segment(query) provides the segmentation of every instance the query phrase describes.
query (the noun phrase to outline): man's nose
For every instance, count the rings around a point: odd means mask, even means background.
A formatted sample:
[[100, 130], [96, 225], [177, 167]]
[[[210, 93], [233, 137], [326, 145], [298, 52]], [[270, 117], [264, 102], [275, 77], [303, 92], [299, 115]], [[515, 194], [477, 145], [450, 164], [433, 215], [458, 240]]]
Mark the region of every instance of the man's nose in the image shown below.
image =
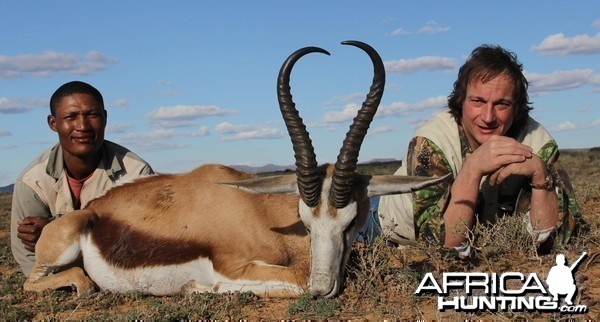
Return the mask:
[[496, 119], [496, 111], [494, 105], [490, 102], [485, 105], [483, 113], [482, 112], [481, 119], [486, 123], [493, 123]]
[[85, 130], [89, 128], [89, 122], [86, 116], [82, 115], [81, 115], [77, 117], [76, 125], [76, 129], [79, 130]]

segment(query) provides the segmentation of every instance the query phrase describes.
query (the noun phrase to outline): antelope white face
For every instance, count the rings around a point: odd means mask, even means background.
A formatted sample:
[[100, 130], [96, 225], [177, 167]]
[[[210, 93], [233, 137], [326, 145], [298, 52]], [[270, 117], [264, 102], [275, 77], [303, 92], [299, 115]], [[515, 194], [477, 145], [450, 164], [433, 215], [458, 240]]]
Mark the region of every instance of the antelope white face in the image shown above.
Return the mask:
[[302, 48], [291, 54], [282, 65], [278, 77], [278, 99], [281, 112], [292, 142], [296, 163], [297, 185], [300, 198], [299, 211], [301, 219], [310, 232], [311, 244], [311, 269], [309, 281], [309, 292], [315, 296], [332, 297], [338, 292], [343, 276], [344, 268], [353, 241], [358, 231], [357, 226], [363, 224], [369, 207], [362, 206], [363, 200], [354, 199], [353, 191], [358, 191], [354, 183], [360, 147], [380, 103], [385, 85], [385, 68], [381, 57], [370, 45], [357, 41], [346, 41], [341, 44], [354, 46], [361, 49], [368, 54], [373, 65], [374, 76], [369, 92], [346, 135], [335, 164], [330, 167], [325, 180], [321, 183], [319, 173], [318, 164], [308, 132], [293, 102], [289, 84], [291, 71], [298, 59], [307, 54], [316, 52], [329, 55], [329, 52], [317, 47], [308, 47]]
[[351, 200], [346, 207], [339, 209], [334, 208], [328, 201], [329, 188], [332, 180], [328, 177], [323, 184], [320, 201], [315, 208], [307, 206], [300, 198], [299, 205], [299, 214], [310, 235], [311, 241], [311, 268], [308, 286], [309, 293], [314, 296], [329, 298], [337, 294], [344, 276], [345, 266], [350, 253], [353, 241], [365, 220], [364, 215], [358, 213], [359, 209], [356, 200]]

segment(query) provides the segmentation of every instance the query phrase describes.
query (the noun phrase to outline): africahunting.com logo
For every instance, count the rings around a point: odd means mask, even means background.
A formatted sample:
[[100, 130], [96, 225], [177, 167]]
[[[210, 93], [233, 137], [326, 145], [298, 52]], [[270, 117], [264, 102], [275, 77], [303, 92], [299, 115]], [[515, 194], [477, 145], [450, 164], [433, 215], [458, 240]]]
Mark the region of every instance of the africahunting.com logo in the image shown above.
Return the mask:
[[586, 313], [588, 309], [586, 305], [574, 305], [573, 300], [577, 290], [573, 274], [587, 254], [585, 251], [571, 266], [567, 266], [565, 256], [561, 254], [556, 256], [556, 265], [551, 268], [544, 284], [536, 273], [525, 274], [518, 272], [493, 273], [465, 272], [445, 272], [438, 281], [432, 273], [426, 273], [414, 294], [421, 295], [425, 293], [433, 293], [438, 295], [438, 304], [436, 308], [440, 311], [451, 310], [469, 312], [488, 310], [494, 312], [502, 311], [506, 312], [510, 311], [515, 312], [530, 311]]

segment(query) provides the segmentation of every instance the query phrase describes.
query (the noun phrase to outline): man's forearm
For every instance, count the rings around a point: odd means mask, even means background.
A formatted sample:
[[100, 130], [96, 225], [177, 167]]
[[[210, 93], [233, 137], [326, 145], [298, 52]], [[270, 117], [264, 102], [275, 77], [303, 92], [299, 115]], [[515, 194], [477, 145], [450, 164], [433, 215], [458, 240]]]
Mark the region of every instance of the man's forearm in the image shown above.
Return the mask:
[[450, 201], [446, 210], [443, 215], [444, 219], [445, 232], [444, 247], [456, 247], [461, 245], [466, 239], [466, 233], [473, 227], [474, 221], [474, 215], [481, 176], [470, 173], [463, 168], [464, 171], [459, 172], [451, 188], [451, 194]]
[[550, 190], [540, 189], [532, 189], [530, 213], [530, 222], [535, 232], [544, 231], [556, 227], [559, 220], [558, 201], [557, 195], [554, 189]]

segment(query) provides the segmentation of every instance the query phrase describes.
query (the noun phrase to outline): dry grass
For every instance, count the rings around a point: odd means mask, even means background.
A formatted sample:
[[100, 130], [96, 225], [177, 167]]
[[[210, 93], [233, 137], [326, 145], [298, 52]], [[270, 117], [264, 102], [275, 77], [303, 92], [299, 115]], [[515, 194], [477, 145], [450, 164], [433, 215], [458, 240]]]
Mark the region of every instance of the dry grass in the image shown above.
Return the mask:
[[[344, 291], [337, 298], [316, 300], [306, 296], [299, 299], [262, 299], [247, 293], [222, 294], [201, 294], [190, 296], [155, 297], [138, 294], [114, 294], [99, 292], [84, 298], [79, 298], [70, 290], [38, 293], [23, 292], [22, 287], [24, 279], [11, 255], [9, 246], [10, 194], [0, 194], [0, 317], [5, 320], [125, 320], [141, 319], [150, 320], [189, 320], [210, 319], [229, 320], [252, 319], [317, 319], [330, 318], [341, 319], [360, 318], [372, 320], [390, 319], [465, 320], [483, 319], [488, 320], [565, 320], [570, 318], [596, 320], [600, 319], [600, 193], [600, 149], [580, 151], [563, 151], [563, 163], [570, 173], [588, 228], [569, 245], [546, 254], [538, 254], [531, 239], [518, 218], [504, 218], [491, 228], [481, 228], [476, 246], [476, 257], [469, 261], [463, 261], [436, 246], [421, 242], [414, 246], [401, 249], [389, 246], [384, 238], [379, 238], [371, 245], [357, 244], [352, 253]], [[575, 275], [579, 291], [576, 303], [586, 304], [590, 310], [585, 314], [573, 315], [553, 313], [503, 312], [458, 313], [453, 311], [437, 312], [436, 299], [433, 295], [415, 296], [415, 291], [425, 273], [430, 272], [439, 277], [443, 272], [475, 271], [480, 272], [534, 272], [544, 278], [553, 265], [557, 253], [563, 253], [571, 262], [585, 250], [591, 255], [580, 266]], [[362, 173], [390, 173], [398, 166], [393, 164], [379, 164], [372, 167], [362, 166]]]

